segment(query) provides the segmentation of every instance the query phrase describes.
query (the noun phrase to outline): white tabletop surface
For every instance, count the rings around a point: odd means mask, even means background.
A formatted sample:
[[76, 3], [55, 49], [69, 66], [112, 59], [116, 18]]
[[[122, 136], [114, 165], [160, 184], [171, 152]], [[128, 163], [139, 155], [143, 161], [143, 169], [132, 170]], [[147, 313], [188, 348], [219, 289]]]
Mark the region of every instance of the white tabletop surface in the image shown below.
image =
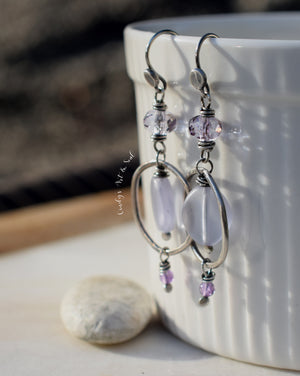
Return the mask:
[[65, 292], [75, 283], [86, 277], [104, 274], [113, 274], [128, 277], [147, 287], [148, 276], [146, 250], [144, 242], [134, 225], [131, 223], [109, 229], [4, 255], [0, 256], [0, 376], [49, 376], [86, 376], [95, 375], [99, 376], [170, 375], [186, 376], [199, 375], [241, 376], [246, 375], [291, 375], [297, 373], [246, 364], [216, 356], [186, 344], [172, 335], [157, 322], [153, 322], [145, 331], [136, 338], [124, 344], [106, 347], [94, 346], [72, 337], [65, 331], [60, 319], [59, 310], [61, 300]]

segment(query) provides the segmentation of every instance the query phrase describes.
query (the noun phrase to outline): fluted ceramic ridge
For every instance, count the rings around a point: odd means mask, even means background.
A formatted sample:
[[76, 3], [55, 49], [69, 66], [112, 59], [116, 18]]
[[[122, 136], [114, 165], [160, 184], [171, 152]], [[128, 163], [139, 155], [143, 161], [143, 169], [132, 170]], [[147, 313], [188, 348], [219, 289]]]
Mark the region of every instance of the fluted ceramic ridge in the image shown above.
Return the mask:
[[[217, 118], [221, 120], [224, 134], [218, 138], [212, 157], [215, 166], [213, 175], [221, 191], [227, 198], [232, 211], [229, 255], [224, 265], [216, 270], [215, 293], [206, 307], [198, 306], [201, 266], [190, 250], [170, 259], [174, 276], [173, 291], [166, 296], [157, 273], [157, 255], [153, 250], [149, 250], [153, 280], [153, 289], [162, 317], [168, 328], [178, 336], [203, 349], [234, 359], [276, 367], [300, 370], [300, 306], [298, 299], [300, 284], [299, 219], [300, 207], [299, 190], [300, 134], [299, 130], [300, 106], [300, 75], [296, 74], [300, 57], [300, 13], [288, 14], [236, 15], [187, 18], [140, 23], [127, 28], [125, 34], [127, 69], [135, 84], [141, 162], [153, 159], [153, 147], [143, 128], [143, 117], [153, 100], [153, 91], [142, 78], [145, 46], [154, 31], [165, 28], [175, 29], [181, 35], [172, 39], [166, 36], [157, 40], [151, 52], [152, 65], [169, 81], [165, 98], [168, 108], [177, 118], [177, 130], [167, 138], [167, 160], [184, 172], [192, 168], [199, 157], [196, 141], [185, 133], [188, 119], [199, 113], [199, 96], [189, 83], [189, 70], [194, 67], [194, 50], [200, 36], [208, 32], [218, 33], [223, 38], [207, 42], [201, 51], [202, 65], [207, 74]], [[157, 231], [151, 217], [149, 178], [143, 181], [147, 222], [153, 232]], [[183, 203], [178, 199], [177, 208]], [[171, 245], [180, 239], [172, 239]]]

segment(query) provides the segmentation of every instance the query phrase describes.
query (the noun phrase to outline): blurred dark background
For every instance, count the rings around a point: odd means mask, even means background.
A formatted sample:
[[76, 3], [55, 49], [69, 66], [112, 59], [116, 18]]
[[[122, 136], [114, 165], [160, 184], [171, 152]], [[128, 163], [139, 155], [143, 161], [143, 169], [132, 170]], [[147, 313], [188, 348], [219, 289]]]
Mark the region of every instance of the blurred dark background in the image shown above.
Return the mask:
[[[216, 13], [300, 10], [300, 3], [281, 0], [222, 0], [202, 2], [194, 0], [88, 0], [0, 0], [1, 7], [0, 18], [1, 29], [0, 42], [0, 212], [34, 204], [115, 188], [116, 177], [123, 160], [128, 157], [129, 150], [137, 154], [134, 100], [132, 85], [126, 74], [122, 39], [123, 29], [128, 23], [153, 18]], [[132, 172], [138, 163], [136, 157], [124, 177], [124, 186], [129, 184]]]

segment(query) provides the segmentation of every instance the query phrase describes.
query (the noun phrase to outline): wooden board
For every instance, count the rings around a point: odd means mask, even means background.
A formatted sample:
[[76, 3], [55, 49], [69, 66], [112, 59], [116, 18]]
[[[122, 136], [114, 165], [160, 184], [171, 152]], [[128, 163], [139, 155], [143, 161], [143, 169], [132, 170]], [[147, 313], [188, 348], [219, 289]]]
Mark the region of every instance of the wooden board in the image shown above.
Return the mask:
[[27, 247], [87, 232], [93, 231], [132, 220], [132, 215], [130, 195], [129, 189], [122, 189], [122, 191], [107, 191], [87, 196], [83, 196], [63, 201], [45, 204], [5, 213], [0, 216], [0, 253], [16, 250]]

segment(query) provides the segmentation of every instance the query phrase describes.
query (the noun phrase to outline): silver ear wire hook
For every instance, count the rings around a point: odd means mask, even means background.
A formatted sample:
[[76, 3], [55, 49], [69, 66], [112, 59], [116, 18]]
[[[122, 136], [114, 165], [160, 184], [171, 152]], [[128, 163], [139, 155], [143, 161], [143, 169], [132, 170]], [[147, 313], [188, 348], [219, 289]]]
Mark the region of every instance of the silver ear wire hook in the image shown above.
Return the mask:
[[[201, 97], [202, 107], [207, 110], [210, 108], [211, 100], [210, 94], [210, 90], [209, 86], [207, 82], [207, 77], [205, 71], [201, 68], [200, 61], [200, 50], [203, 44], [207, 39], [212, 38], [220, 38], [217, 34], [212, 33], [208, 33], [201, 37], [199, 42], [195, 51], [196, 68], [192, 69], [190, 76], [190, 80], [193, 87], [201, 92]], [[207, 100], [207, 104], [205, 104], [205, 100]]]
[[[207, 38], [218, 38], [217, 34], [207, 33], [200, 40], [195, 51], [196, 67], [190, 72], [190, 79], [193, 86], [200, 91], [201, 101], [202, 106], [199, 114], [189, 120], [189, 131], [191, 136], [195, 136], [198, 140], [198, 146], [200, 150], [200, 158], [197, 162], [195, 172], [198, 176], [195, 180], [195, 186], [186, 197], [183, 207], [182, 215], [183, 223], [192, 239], [191, 247], [197, 258], [201, 261], [202, 267], [202, 281], [199, 287], [201, 296], [199, 303], [203, 305], [207, 304], [210, 296], [214, 295], [215, 289], [214, 283], [215, 273], [213, 270], [223, 264], [227, 256], [229, 244], [229, 223], [227, 213], [227, 204], [217, 184], [211, 174], [213, 170], [213, 163], [210, 158], [210, 154], [215, 145], [215, 141], [222, 131], [222, 127], [221, 123], [215, 116], [215, 112], [211, 105], [210, 89], [207, 81], [207, 77], [200, 64], [200, 49]], [[207, 259], [207, 250], [211, 255], [214, 251], [213, 246], [221, 241], [222, 239], [222, 244], [221, 249], [216, 260]], [[215, 220], [219, 216], [221, 226], [218, 226]], [[212, 202], [215, 198], [217, 206]], [[193, 172], [188, 175], [190, 177], [195, 173]]]
[[219, 36], [217, 34], [213, 33], [207, 33], [201, 38], [196, 49], [195, 54], [196, 65], [198, 69], [202, 69], [200, 63], [200, 51], [201, 47], [206, 39], [213, 38], [219, 38]]
[[[144, 72], [144, 76], [147, 82], [154, 88], [156, 92], [155, 95], [155, 99], [156, 103], [163, 103], [164, 95], [167, 85], [166, 80], [156, 71], [155, 70], [150, 62], [149, 54], [151, 45], [152, 45], [155, 39], [164, 34], [171, 35], [175, 36], [178, 35], [175, 31], [168, 29], [164, 29], [154, 34], [148, 43], [146, 47], [145, 56], [146, 63], [148, 67]], [[158, 99], [158, 94], [161, 94], [161, 98]]]

